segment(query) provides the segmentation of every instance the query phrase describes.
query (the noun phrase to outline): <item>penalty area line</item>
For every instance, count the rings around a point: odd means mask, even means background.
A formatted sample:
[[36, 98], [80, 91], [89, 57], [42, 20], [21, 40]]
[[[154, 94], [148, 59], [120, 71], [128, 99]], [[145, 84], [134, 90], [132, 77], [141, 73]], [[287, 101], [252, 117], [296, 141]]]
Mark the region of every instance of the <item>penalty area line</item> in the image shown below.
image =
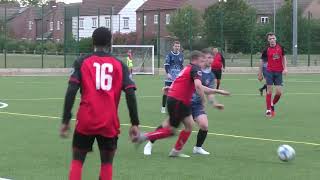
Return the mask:
[[[272, 142], [290, 143], [295, 144], [299, 144], [315, 146], [320, 146], [320, 144], [318, 143], [308, 142], [300, 141], [286, 140], [274, 139], [255, 137], [245, 136], [239, 135], [227, 134], [210, 132], [208, 134], [210, 135], [226, 137], [234, 138], [239, 139], [244, 139], [261, 141]], [[28, 114], [9, 112], [0, 112], [0, 114], [4, 114], [17, 116], [36, 117], [41, 118], [58, 119], [62, 119], [59, 117], [50, 116], [42, 115]], [[151, 129], [155, 129], [157, 127], [142, 125], [139, 127]], [[121, 126], [131, 126], [131, 124], [121, 124]], [[197, 133], [197, 131], [192, 131], [193, 133]], [[73, 119], [71, 120], [76, 120], [74, 119]]]

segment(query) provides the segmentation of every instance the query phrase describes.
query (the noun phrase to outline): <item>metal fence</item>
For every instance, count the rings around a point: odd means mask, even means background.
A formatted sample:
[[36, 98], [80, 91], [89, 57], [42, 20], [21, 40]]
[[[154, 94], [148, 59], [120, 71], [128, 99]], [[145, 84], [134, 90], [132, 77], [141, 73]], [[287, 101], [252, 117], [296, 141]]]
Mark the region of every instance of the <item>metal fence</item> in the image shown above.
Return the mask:
[[[233, 66], [248, 67], [257, 66], [260, 58], [260, 52], [266, 44], [265, 35], [268, 31], [276, 30], [279, 41], [285, 48], [291, 66], [318, 66], [320, 62], [320, 42], [319, 33], [320, 25], [319, 21], [312, 17], [311, 13], [302, 16], [298, 25], [299, 49], [298, 64], [291, 63], [292, 55], [292, 41], [288, 39], [291, 25], [287, 20], [280, 17], [274, 22], [272, 16], [262, 21], [262, 17], [254, 13], [247, 19], [232, 25], [232, 18], [237, 18], [237, 14], [230, 14], [226, 5], [220, 3], [213, 17], [205, 17], [206, 13], [199, 13], [202, 23], [199, 27], [207, 30], [206, 31], [196, 32], [194, 28], [194, 11], [183, 12], [183, 10], [169, 11], [161, 9], [149, 10], [131, 10], [131, 14], [122, 14], [113, 7], [87, 9], [78, 5], [67, 5], [59, 3], [54, 8], [47, 5], [40, 7], [25, 7], [21, 8], [4, 5], [0, 5], [0, 68], [41, 68], [70, 67], [75, 59], [82, 54], [92, 51], [91, 34], [95, 28], [103, 26], [110, 28], [113, 33], [113, 44], [155, 45], [155, 67], [162, 67], [165, 54], [170, 50], [172, 41], [181, 40], [186, 57], [191, 50], [207, 47], [218, 47], [223, 51], [227, 66]], [[185, 12], [184, 25], [180, 26], [183, 34], [179, 37], [168, 30], [170, 25], [177, 22], [175, 14]], [[233, 27], [249, 26], [247, 32], [242, 32], [242, 28], [236, 29]], [[212, 26], [208, 28], [203, 24], [212, 22]], [[208, 31], [213, 31], [215, 35], [207, 34]], [[288, 14], [289, 20], [292, 15]]]

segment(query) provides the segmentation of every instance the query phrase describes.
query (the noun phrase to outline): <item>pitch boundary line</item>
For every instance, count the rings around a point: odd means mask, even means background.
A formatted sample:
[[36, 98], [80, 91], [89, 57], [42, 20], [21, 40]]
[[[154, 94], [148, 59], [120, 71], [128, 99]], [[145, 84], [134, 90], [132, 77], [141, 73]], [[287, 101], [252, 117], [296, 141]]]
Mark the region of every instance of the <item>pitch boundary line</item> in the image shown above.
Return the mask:
[[[7, 98], [9, 99], [3, 99], [1, 100], [8, 101], [36, 101], [53, 100], [64, 100], [64, 98], [20, 98], [11, 98], [13, 99]], [[257, 93], [234, 93], [236, 94], [231, 94], [231, 96], [261, 96]], [[284, 95], [320, 95], [320, 93], [315, 93], [317, 92], [311, 93], [302, 93], [296, 92], [298, 93], [284, 93]], [[137, 98], [158, 98], [162, 96], [141, 96], [137, 95]], [[79, 98], [75, 98], [78, 99], [79, 101]]]
[[[208, 134], [210, 135], [226, 137], [241, 139], [245, 139], [261, 141], [273, 142], [290, 143], [295, 144], [299, 144], [315, 146], [320, 146], [320, 144], [318, 143], [308, 142], [300, 141], [286, 140], [274, 139], [266, 138], [254, 137], [238, 135], [228, 134], [219, 133], [209, 132]], [[60, 117], [48, 116], [44, 115], [26, 114], [22, 113], [4, 112], [0, 112], [0, 114], [4, 114], [11, 115], [20, 116], [35, 117], [42, 118], [57, 119], [61, 119]], [[140, 127], [145, 128], [151, 129], [155, 129], [157, 127], [148, 126], [144, 125], [140, 125]], [[121, 126], [132, 126], [129, 124], [121, 124]], [[197, 133], [197, 131], [192, 131], [193, 133]], [[74, 120], [76, 119], [71, 119]]]

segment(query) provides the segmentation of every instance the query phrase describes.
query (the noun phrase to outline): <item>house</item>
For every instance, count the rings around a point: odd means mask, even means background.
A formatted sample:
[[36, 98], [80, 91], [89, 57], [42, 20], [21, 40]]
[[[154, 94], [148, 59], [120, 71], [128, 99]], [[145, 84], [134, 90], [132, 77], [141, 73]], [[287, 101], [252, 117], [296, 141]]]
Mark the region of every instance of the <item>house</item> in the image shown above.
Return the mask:
[[[79, 19], [77, 14], [72, 18], [73, 30], [73, 35], [76, 39], [79, 34], [79, 38], [91, 37], [94, 30], [98, 27], [103, 26], [111, 29], [113, 33], [117, 32], [124, 33], [136, 32], [136, 11], [146, 0], [93, 0], [83, 0], [79, 10]], [[78, 26], [80, 28], [78, 33]]]
[[[177, 9], [187, 5], [191, 5], [195, 8], [203, 11], [209, 6], [213, 4], [218, 2], [218, 0], [162, 0], [149, 0], [143, 4], [137, 11], [137, 37], [138, 41], [142, 39], [143, 33], [145, 38], [151, 38], [157, 36], [157, 30], [160, 22], [160, 35], [161, 37], [165, 37], [169, 36], [169, 32], [167, 31], [166, 26], [170, 24], [170, 19]], [[160, 14], [160, 21], [159, 23], [157, 19]]]
[[29, 7], [19, 8], [19, 11], [9, 18], [7, 23], [8, 29], [10, 36], [15, 39], [28, 40], [33, 41], [42, 39], [42, 36], [46, 40], [51, 40], [57, 42], [63, 41], [64, 33], [64, 3], [57, 3], [53, 0], [48, 2], [48, 5], [44, 6], [42, 11], [42, 7]]
[[304, 16], [308, 17], [308, 12], [310, 12], [312, 16], [312, 18], [316, 19], [320, 19], [320, 0], [313, 0], [304, 10], [303, 15], [304, 13]]

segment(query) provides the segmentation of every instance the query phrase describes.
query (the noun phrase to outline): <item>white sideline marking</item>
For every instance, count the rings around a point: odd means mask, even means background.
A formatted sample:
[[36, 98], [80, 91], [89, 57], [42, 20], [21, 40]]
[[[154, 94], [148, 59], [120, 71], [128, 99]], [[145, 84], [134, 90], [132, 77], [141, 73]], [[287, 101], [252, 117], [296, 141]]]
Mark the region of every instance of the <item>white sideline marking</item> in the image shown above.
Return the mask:
[[[8, 107], [8, 104], [1, 102], [0, 103], [0, 109]], [[0, 180], [1, 180], [1, 179], [0, 178]]]
[[[9, 98], [7, 99], [3, 99], [1, 100], [10, 101], [36, 101], [53, 100], [64, 100], [64, 98], [20, 98], [15, 98], [11, 99]], [[319, 93], [315, 92], [307, 93], [301, 93], [297, 92], [295, 93], [284, 93], [284, 95], [320, 95], [320, 91]], [[231, 96], [259, 96], [260, 98], [260, 94], [256, 93], [234, 93], [236, 94], [231, 94]], [[138, 98], [158, 98], [163, 96], [141, 96], [137, 95]], [[79, 98], [75, 98], [78, 100], [79, 100]]]
[[12, 179], [0, 178], [0, 180], [10, 180]]
[[[211, 135], [227, 137], [241, 139], [245, 139], [261, 141], [274, 142], [288, 143], [297, 144], [301, 144], [315, 146], [320, 146], [320, 144], [319, 143], [307, 142], [299, 141], [287, 140], [273, 139], [256, 137], [244, 136], [240, 135], [226, 134], [210, 132], [207, 134]], [[61, 119], [60, 117], [48, 116], [43, 115], [25, 114], [21, 113], [5, 112], [0, 112], [0, 114], [4, 114], [11, 115], [19, 116], [36, 117], [42, 118], [57, 119]], [[152, 129], [155, 129], [156, 127], [141, 125], [140, 126], [140, 127]], [[129, 124], [121, 124], [121, 126], [132, 126]], [[192, 131], [193, 133], [197, 133], [197, 131]], [[76, 119], [71, 119], [74, 120]]]

